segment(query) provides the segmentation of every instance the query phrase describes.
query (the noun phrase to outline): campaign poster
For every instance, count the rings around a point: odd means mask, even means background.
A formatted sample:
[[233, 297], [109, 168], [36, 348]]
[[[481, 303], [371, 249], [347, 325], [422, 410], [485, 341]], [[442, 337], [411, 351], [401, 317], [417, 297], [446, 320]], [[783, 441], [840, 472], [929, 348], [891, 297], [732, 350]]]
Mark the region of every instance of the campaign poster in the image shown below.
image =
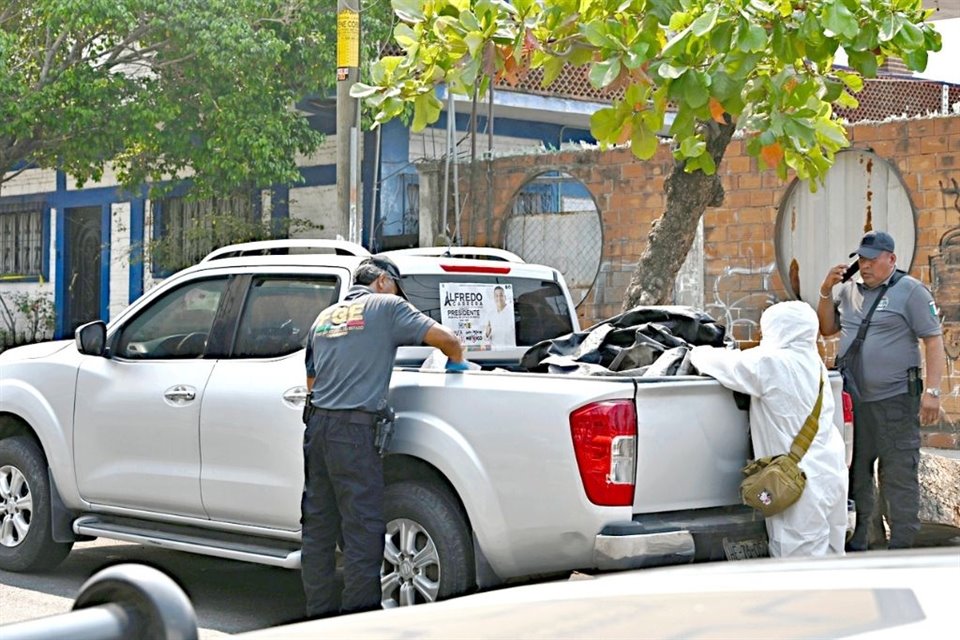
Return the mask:
[[440, 283], [441, 307], [441, 322], [455, 333], [467, 349], [473, 351], [496, 350], [514, 348], [516, 344], [514, 313], [514, 301], [511, 284]]

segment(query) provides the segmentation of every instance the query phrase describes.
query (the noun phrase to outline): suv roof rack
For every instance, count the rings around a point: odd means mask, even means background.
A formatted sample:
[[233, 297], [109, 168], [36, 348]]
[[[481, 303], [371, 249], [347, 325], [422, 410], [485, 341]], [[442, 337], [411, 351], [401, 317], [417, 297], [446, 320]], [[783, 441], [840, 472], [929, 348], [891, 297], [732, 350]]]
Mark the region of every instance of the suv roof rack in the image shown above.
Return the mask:
[[521, 263], [526, 262], [515, 253], [502, 249], [490, 247], [468, 246], [453, 246], [449, 247], [437, 246], [435, 247], [427, 247], [399, 249], [381, 252], [381, 254], [435, 257], [446, 257], [462, 259], [473, 259]]
[[342, 240], [316, 239], [277, 239], [273, 240], [254, 241], [230, 245], [216, 249], [204, 257], [200, 262], [208, 262], [212, 260], [244, 256], [265, 255], [312, 254], [330, 254], [363, 257], [372, 255], [365, 248], [358, 244]]

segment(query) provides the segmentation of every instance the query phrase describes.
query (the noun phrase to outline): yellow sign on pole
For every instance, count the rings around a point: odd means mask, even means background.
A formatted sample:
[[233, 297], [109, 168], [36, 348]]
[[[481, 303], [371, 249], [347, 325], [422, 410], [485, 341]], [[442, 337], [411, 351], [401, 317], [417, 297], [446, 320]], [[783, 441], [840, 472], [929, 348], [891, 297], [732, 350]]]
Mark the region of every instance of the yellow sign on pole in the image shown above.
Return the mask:
[[360, 19], [357, 11], [343, 10], [338, 13], [337, 20], [337, 67], [359, 67], [359, 35]]

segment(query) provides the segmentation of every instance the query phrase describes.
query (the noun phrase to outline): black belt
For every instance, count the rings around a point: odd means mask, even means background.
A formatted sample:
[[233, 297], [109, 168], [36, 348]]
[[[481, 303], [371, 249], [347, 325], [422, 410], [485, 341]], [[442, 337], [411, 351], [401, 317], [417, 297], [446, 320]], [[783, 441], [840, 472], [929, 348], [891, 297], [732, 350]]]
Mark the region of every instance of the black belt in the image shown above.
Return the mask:
[[356, 409], [324, 409], [315, 407], [314, 409], [317, 414], [340, 420], [353, 421], [355, 419], [367, 421], [372, 425], [376, 421], [378, 414], [368, 411]]

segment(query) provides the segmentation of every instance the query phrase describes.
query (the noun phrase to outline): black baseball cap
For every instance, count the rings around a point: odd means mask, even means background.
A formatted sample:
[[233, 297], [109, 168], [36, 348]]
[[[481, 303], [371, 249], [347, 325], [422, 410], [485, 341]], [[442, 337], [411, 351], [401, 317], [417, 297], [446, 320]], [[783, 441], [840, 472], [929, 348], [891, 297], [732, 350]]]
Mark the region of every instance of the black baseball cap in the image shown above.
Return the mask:
[[870, 231], [864, 235], [857, 250], [849, 255], [850, 258], [858, 255], [870, 259], [874, 259], [883, 252], [888, 252], [893, 253], [895, 248], [895, 244], [892, 236], [885, 232], [881, 231]]
[[397, 294], [404, 299], [408, 299], [401, 285], [401, 275], [399, 269], [395, 263], [388, 258], [380, 256], [375, 256], [365, 259], [358, 267], [354, 276], [354, 282], [360, 284], [370, 284], [381, 275], [386, 275], [394, 281], [397, 289]]

